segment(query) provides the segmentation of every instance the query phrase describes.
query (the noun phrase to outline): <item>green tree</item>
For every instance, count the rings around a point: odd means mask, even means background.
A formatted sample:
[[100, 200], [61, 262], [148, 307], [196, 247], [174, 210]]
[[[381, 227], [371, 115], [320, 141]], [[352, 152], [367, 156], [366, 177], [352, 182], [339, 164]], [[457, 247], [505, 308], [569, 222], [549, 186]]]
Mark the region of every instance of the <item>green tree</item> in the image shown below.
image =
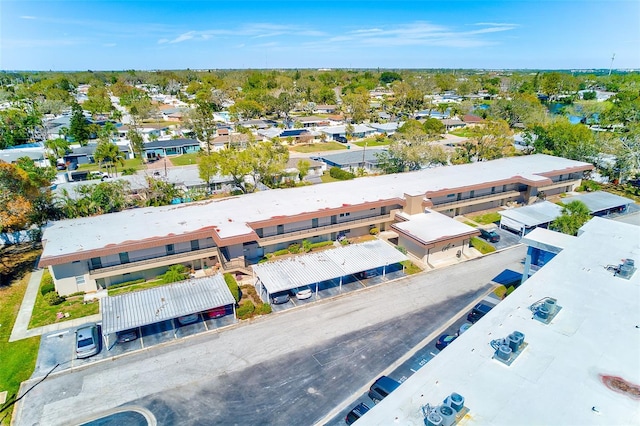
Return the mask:
[[181, 264], [177, 264], [169, 267], [167, 271], [163, 274], [161, 279], [163, 283], [168, 284], [185, 280], [188, 276], [188, 271], [187, 267]]
[[397, 80], [402, 81], [402, 79], [401, 75], [395, 72], [384, 71], [380, 76], [379, 80], [381, 84], [386, 85], [392, 83]]
[[78, 143], [82, 146], [86, 146], [89, 138], [89, 127], [85, 117], [84, 116], [82, 107], [77, 103], [72, 104], [72, 114], [70, 122], [69, 136], [73, 138], [74, 142]]
[[65, 154], [69, 152], [69, 144], [66, 140], [61, 138], [56, 139], [48, 140], [44, 143], [46, 149], [47, 149], [51, 152], [54, 159], [62, 158]]
[[212, 177], [218, 175], [222, 175], [231, 177], [235, 188], [236, 188], [244, 193], [253, 192], [253, 187], [245, 181], [245, 176], [252, 172], [251, 162], [252, 160], [250, 152], [231, 147], [226, 149], [201, 156], [201, 160], [198, 165], [199, 175], [203, 180], [209, 182]]
[[298, 173], [300, 181], [303, 181], [306, 176], [308, 175], [310, 167], [310, 162], [306, 160], [299, 160], [297, 164]]
[[564, 205], [561, 214], [556, 220], [551, 223], [551, 229], [570, 235], [577, 235], [579, 228], [583, 226], [591, 217], [589, 209], [583, 202], [576, 200]]
[[41, 125], [41, 115], [35, 106], [24, 103], [18, 107], [11, 108], [0, 111], [0, 150], [9, 147], [26, 143], [33, 139], [36, 135], [38, 129]]
[[97, 115], [110, 113], [113, 108], [108, 91], [104, 86], [91, 86], [89, 89], [87, 94], [88, 98], [83, 104], [83, 108], [91, 113], [94, 117]]
[[535, 152], [557, 156], [580, 161], [591, 161], [598, 154], [599, 148], [595, 138], [591, 131], [587, 126], [580, 124], [571, 124], [566, 118], [562, 117], [554, 121], [547, 125], [538, 125], [533, 127], [530, 132], [532, 136]]
[[127, 133], [127, 136], [130, 142], [134, 155], [138, 157], [142, 161], [144, 161], [144, 140], [142, 136], [138, 130], [137, 126], [132, 125]]
[[437, 137], [445, 132], [445, 127], [443, 123], [439, 120], [435, 118], [427, 118], [423, 124], [423, 128], [426, 134], [431, 137]]

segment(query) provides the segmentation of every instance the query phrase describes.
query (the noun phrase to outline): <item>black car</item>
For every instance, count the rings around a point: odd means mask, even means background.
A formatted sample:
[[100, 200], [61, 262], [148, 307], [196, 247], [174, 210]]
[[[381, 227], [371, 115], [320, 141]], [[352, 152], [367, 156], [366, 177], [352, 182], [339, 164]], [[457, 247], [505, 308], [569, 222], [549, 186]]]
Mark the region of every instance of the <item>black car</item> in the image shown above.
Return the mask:
[[483, 303], [478, 303], [467, 316], [467, 321], [471, 323], [475, 323], [479, 320], [493, 308], [493, 306]]
[[381, 376], [376, 380], [370, 388], [368, 395], [372, 400], [375, 404], [379, 402], [400, 386], [400, 383], [386, 376]]
[[452, 335], [446, 334], [442, 334], [438, 339], [435, 345], [437, 349], [441, 351], [445, 348], [458, 337], [456, 334]]
[[492, 243], [496, 243], [500, 241], [500, 235], [494, 230], [479, 229], [481, 238], [482, 238]]
[[290, 300], [290, 296], [289, 292], [277, 292], [279, 293], [275, 293], [271, 294], [271, 300], [272, 304], [282, 304], [286, 303]]
[[370, 407], [363, 403], [361, 403], [356, 406], [349, 412], [345, 418], [345, 422], [349, 425], [351, 425], [352, 424], [370, 410]]

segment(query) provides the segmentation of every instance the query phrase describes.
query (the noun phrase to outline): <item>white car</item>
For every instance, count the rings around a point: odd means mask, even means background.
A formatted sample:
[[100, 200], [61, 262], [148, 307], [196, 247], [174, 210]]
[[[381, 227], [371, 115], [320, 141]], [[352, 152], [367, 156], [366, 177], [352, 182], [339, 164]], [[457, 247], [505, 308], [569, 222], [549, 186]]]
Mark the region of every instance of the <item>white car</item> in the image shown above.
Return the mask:
[[313, 294], [312, 290], [307, 286], [298, 289], [297, 294], [296, 292], [296, 297], [298, 300], [302, 300], [311, 298]]

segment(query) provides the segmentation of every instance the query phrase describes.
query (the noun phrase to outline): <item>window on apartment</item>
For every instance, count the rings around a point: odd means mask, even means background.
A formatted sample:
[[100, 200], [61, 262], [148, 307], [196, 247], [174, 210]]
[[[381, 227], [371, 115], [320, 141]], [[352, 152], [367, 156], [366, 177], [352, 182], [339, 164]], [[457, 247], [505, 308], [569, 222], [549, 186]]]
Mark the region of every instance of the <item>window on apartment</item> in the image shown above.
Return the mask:
[[351, 216], [350, 215], [350, 213], [342, 213], [338, 216], [343, 217]]
[[174, 244], [167, 244], [166, 247], [166, 253], [167, 255], [171, 255], [175, 253], [175, 251]]
[[495, 186], [493, 187], [491, 187], [491, 194], [494, 194], [495, 192]]
[[85, 279], [84, 275], [80, 275], [82, 276], [77, 276], [75, 277], [76, 285], [81, 285], [85, 284]]
[[101, 260], [101, 258], [100, 257], [90, 258], [91, 269], [97, 269], [102, 267]]
[[470, 192], [470, 198], [473, 198], [475, 194], [475, 192], [476, 191], [472, 190]]
[[121, 252], [123, 253], [119, 253], [120, 263], [122, 264], [126, 264], [130, 262], [128, 252]]
[[199, 240], [191, 240], [191, 249], [192, 251], [199, 250], [200, 246], [199, 245]]
[[449, 194], [448, 193], [447, 198], [455, 197], [455, 194]]
[[313, 218], [312, 221], [312, 228], [316, 228], [320, 225], [319, 224], [318, 218]]

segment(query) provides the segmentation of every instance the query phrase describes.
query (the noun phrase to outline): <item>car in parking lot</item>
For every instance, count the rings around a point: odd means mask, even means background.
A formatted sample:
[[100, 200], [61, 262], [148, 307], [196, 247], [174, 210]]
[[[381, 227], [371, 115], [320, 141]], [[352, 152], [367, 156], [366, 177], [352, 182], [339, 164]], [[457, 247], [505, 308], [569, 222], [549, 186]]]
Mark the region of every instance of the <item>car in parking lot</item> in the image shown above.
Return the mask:
[[282, 304], [287, 303], [290, 299], [290, 297], [289, 292], [279, 292], [271, 294], [271, 302], [274, 304]]
[[310, 287], [306, 286], [304, 287], [298, 288], [295, 294], [297, 299], [300, 300], [308, 299], [312, 297], [313, 293]]
[[368, 406], [364, 403], [361, 403], [357, 405], [346, 415], [345, 420], [346, 424], [350, 425], [352, 424], [370, 410], [370, 407]]
[[482, 238], [492, 243], [496, 243], [500, 241], [500, 235], [494, 230], [496, 229], [485, 229], [479, 228], [481, 238]]
[[198, 321], [200, 316], [196, 313], [193, 314], [186, 315], [178, 318], [178, 321], [180, 325], [186, 325], [194, 323]]
[[117, 342], [119, 343], [123, 343], [136, 340], [138, 338], [138, 334], [136, 330], [132, 329], [131, 330], [127, 330], [121, 331], [116, 333], [117, 337]]
[[100, 350], [100, 341], [98, 333], [98, 327], [94, 322], [80, 327], [76, 330], [76, 358], [86, 358], [97, 354]]
[[458, 337], [456, 334], [452, 335], [448, 334], [442, 334], [438, 339], [435, 345], [437, 349], [441, 351], [445, 348]]
[[482, 302], [477, 304], [467, 316], [467, 321], [473, 324], [479, 320], [491, 310], [494, 306]]
[[218, 307], [207, 311], [204, 313], [206, 314], [208, 318], [219, 318], [224, 316], [227, 315], [226, 309], [223, 305], [222, 307]]
[[372, 384], [368, 393], [369, 398], [376, 404], [379, 402], [400, 386], [400, 383], [386, 376], [381, 376]]

